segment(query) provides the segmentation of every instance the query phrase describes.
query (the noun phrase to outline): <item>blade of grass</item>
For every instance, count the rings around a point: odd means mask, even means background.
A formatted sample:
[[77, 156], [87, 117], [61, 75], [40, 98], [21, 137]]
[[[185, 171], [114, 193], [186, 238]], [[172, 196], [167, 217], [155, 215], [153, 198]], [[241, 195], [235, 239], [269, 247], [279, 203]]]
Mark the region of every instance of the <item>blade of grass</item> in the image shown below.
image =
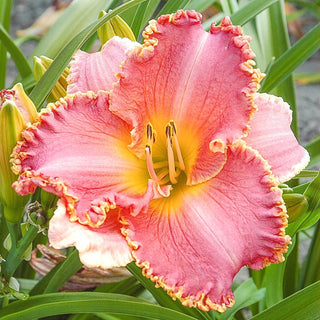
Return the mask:
[[167, 1], [160, 11], [157, 16], [159, 16], [165, 14], [170, 14], [175, 12], [179, 9], [183, 9], [188, 5], [191, 0], [169, 0], [171, 1]]
[[190, 10], [195, 10], [198, 12], [202, 12], [209, 7], [218, 0], [191, 0], [188, 5], [186, 5], [185, 9]]
[[307, 151], [309, 152], [310, 158], [310, 162], [308, 166], [308, 167], [312, 167], [319, 163], [320, 161], [320, 135], [319, 135], [308, 143], [306, 146]]
[[304, 221], [301, 228], [306, 229], [310, 227], [318, 221], [320, 217], [320, 170], [317, 176], [310, 184], [304, 193], [308, 200], [309, 208], [308, 206], [308, 211], [309, 215], [307, 217]]
[[82, 263], [80, 262], [77, 250], [73, 250], [67, 257], [66, 259], [62, 261], [57, 265], [39, 281], [35, 287], [31, 290], [30, 295], [36, 295], [46, 293], [50, 293], [58, 291], [66, 281], [82, 267]]
[[319, 256], [320, 248], [320, 223], [318, 222], [316, 226], [316, 229], [312, 238], [311, 244], [310, 244], [307, 256], [304, 262], [300, 277], [299, 286], [300, 289], [305, 287], [319, 280], [320, 280], [320, 275], [319, 271], [320, 267], [320, 254]]
[[312, 14], [318, 18], [319, 20], [320, 18], [319, 5], [319, 1], [317, 4], [317, 1], [299, 0], [288, 0], [286, 1], [291, 2], [303, 8], [307, 8], [311, 14]]
[[[21, 51], [16, 45], [2, 25], [0, 25], [0, 39], [2, 43], [3, 46], [7, 49], [11, 56], [20, 74], [23, 78], [32, 75], [32, 69], [24, 55]], [[3, 65], [3, 60], [1, 63], [1, 67], [0, 69], [2, 69]]]
[[[317, 222], [320, 216], [320, 212], [319, 208], [320, 204], [320, 171], [316, 178], [312, 182], [307, 184], [307, 187], [304, 192], [304, 196], [308, 199], [308, 209], [305, 215], [302, 216], [293, 223], [289, 224], [289, 225], [286, 231], [292, 237], [298, 230], [302, 230], [310, 227]], [[296, 189], [300, 187], [293, 188], [296, 193]]]
[[[273, 4], [266, 10], [256, 17], [257, 29], [260, 36], [262, 49], [265, 54], [265, 65], [267, 65], [271, 62], [273, 58], [278, 59], [282, 54], [288, 50], [289, 46], [289, 40], [285, 16], [284, 4], [284, 0], [279, 0]], [[267, 307], [269, 307], [277, 303], [283, 299], [284, 283], [290, 280], [289, 278], [294, 276], [284, 272], [286, 267], [287, 261], [280, 264], [272, 264], [265, 269], [263, 283], [266, 289], [266, 296], [265, 303]], [[290, 103], [293, 113], [293, 129], [296, 135], [298, 134], [297, 127], [295, 101], [295, 91], [292, 77], [288, 77], [288, 79], [271, 93], [284, 97], [284, 100]], [[291, 266], [295, 268], [296, 264]]]
[[294, 73], [294, 79], [296, 83], [300, 85], [315, 84], [320, 82], [320, 72], [315, 72], [311, 73]]
[[148, 1], [146, 1], [138, 5], [135, 12], [133, 21], [131, 25], [131, 28], [134, 34], [136, 39], [138, 39], [143, 24], [145, 12], [150, 2], [150, 0]]
[[[270, 16], [271, 38], [271, 59], [274, 57], [276, 61], [288, 51], [290, 47], [289, 37], [288, 32], [286, 18], [285, 13], [284, 0], [279, 0], [278, 2], [272, 5], [269, 9]], [[284, 101], [288, 102], [291, 107], [292, 113], [292, 119], [291, 128], [297, 139], [299, 135], [298, 130], [298, 125], [296, 105], [296, 99], [295, 86], [291, 72], [283, 82], [274, 87], [272, 91], [263, 89], [260, 91], [265, 91], [282, 97]], [[270, 77], [270, 74], [276, 62], [271, 65], [269, 72], [268, 71], [267, 77]], [[264, 80], [262, 84], [263, 87]]]
[[299, 264], [299, 234], [296, 234], [295, 238], [296, 237], [294, 245], [292, 245], [292, 249], [289, 255], [287, 256], [285, 270], [284, 269], [285, 274], [289, 274], [291, 276], [289, 277], [284, 277], [283, 288], [283, 293], [284, 297], [287, 297], [292, 294], [296, 292], [298, 285], [299, 273], [300, 269]]
[[136, 296], [144, 290], [145, 290], [141, 283], [137, 281], [134, 277], [130, 277], [130, 278], [124, 280], [118, 281], [120, 282], [107, 283], [99, 287], [98, 287], [94, 290], [95, 292], [116, 293], [124, 294], [132, 296]]
[[31, 92], [30, 97], [39, 111], [44, 101], [54, 85], [69, 62], [71, 58], [75, 51], [81, 47], [99, 27], [100, 27], [110, 19], [116, 15], [146, 0], [132, 0], [122, 5], [108, 13], [104, 16], [98, 20], [92, 23], [73, 38], [58, 55], [41, 79]]
[[228, 16], [230, 16], [238, 9], [238, 5], [235, 1], [229, 0], [221, 0], [220, 2], [222, 7], [223, 13]]
[[134, 276], [153, 296], [160, 305], [167, 307], [171, 309], [176, 310], [195, 317], [199, 320], [201, 319], [206, 320], [211, 320], [210, 316], [204, 312], [198, 309], [188, 308], [182, 305], [179, 301], [175, 301], [161, 288], [156, 288], [154, 283], [149, 279], [142, 275], [140, 268], [136, 266], [134, 262], [133, 262], [129, 264], [128, 263], [127, 268]]
[[235, 291], [234, 293], [235, 297], [235, 305], [230, 309], [229, 309], [225, 312], [219, 317], [219, 320], [232, 320], [235, 314], [240, 310], [251, 305], [252, 304], [257, 302], [263, 299], [265, 295], [265, 289], [258, 289], [254, 283], [253, 279], [251, 278], [250, 278], [239, 286]]
[[[232, 22], [236, 25], [243, 25], [250, 21], [250, 20], [273, 4], [279, 0], [266, 0], [262, 2], [261, 0], [253, 0], [255, 1], [251, 1], [247, 4], [240, 8], [230, 16]], [[213, 18], [208, 19], [203, 25], [206, 30], [208, 30], [209, 29], [212, 22], [219, 22], [219, 20], [218, 20], [213, 17]]]
[[302, 170], [301, 172], [294, 177], [294, 179], [307, 178], [312, 178], [317, 176], [318, 172], [319, 171], [313, 170]]
[[73, 0], [66, 10], [62, 14], [41, 40], [32, 53], [29, 59], [31, 63], [34, 56], [39, 56], [44, 55], [53, 59], [55, 58], [60, 51], [74, 36], [76, 34], [92, 23], [96, 20], [101, 10], [108, 10], [114, 1], [110, 0], [95, 0], [94, 3], [90, 0]]
[[302, 320], [312, 320], [319, 319], [320, 309], [320, 280], [314, 284], [296, 293], [285, 299], [279, 303], [257, 315], [251, 318], [251, 320]]
[[273, 88], [278, 85], [291, 74], [294, 70], [311, 56], [315, 52], [320, 48], [320, 22], [311, 30], [298, 41], [286, 52], [278, 59], [275, 62], [272, 66], [269, 73], [264, 80], [261, 90], [267, 92]]
[[268, 8], [273, 4], [279, 0], [267, 0], [262, 2], [262, 1], [257, 0], [255, 1], [250, 1], [249, 3], [232, 14], [231, 18], [234, 24], [236, 24], [243, 25], [249, 21], [264, 10]]
[[[8, 0], [6, 1], [0, 1], [0, 25], [5, 31], [5, 32], [9, 33], [10, 27], [11, 18], [12, 0]], [[7, 49], [5, 45], [0, 41], [0, 89], [4, 88], [6, 84], [6, 79], [7, 59]]]
[[195, 318], [173, 310], [149, 303], [140, 299], [128, 296], [117, 294], [100, 293], [92, 292], [77, 292], [75, 293], [51, 293], [32, 297], [27, 300], [22, 300], [11, 303], [6, 307], [0, 310], [0, 316], [1, 320], [16, 320], [18, 319], [31, 320], [54, 315], [74, 313], [98, 313], [102, 312], [114, 314], [120, 314], [132, 316], [140, 316], [153, 319], [156, 318], [160, 320], [198, 320]]

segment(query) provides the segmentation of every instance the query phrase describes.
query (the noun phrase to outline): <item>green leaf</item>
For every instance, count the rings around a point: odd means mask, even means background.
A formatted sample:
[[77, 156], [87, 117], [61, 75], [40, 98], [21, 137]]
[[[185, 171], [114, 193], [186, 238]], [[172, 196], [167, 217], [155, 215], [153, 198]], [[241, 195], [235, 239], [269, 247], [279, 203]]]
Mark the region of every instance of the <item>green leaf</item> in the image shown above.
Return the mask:
[[[97, 319], [108, 320], [144, 320], [145, 318], [133, 316], [123, 315], [115, 315], [107, 314], [97, 313], [96, 316], [100, 317]], [[91, 315], [90, 314], [88, 320], [92, 320], [91, 317]]]
[[51, 293], [32, 297], [27, 300], [13, 302], [6, 307], [0, 310], [0, 320], [15, 320], [19, 319], [28, 320], [32, 320], [53, 315], [80, 313], [104, 313], [119, 314], [133, 316], [139, 316], [152, 319], [156, 318], [160, 320], [196, 320], [198, 319], [173, 310], [149, 303], [143, 300], [136, 298], [118, 294], [101, 293], [93, 292], [79, 292], [75, 293]]
[[310, 227], [318, 221], [320, 217], [320, 171], [317, 176], [310, 184], [304, 193], [305, 196], [307, 197], [309, 206], [308, 211], [309, 214], [307, 218], [303, 223], [302, 227], [300, 228], [306, 229]]
[[312, 182], [308, 184], [304, 192], [304, 196], [308, 199], [308, 209], [306, 213], [294, 222], [289, 225], [286, 231], [292, 237], [298, 230], [302, 230], [308, 228], [318, 221], [320, 217], [320, 191], [319, 193], [320, 187], [320, 171], [316, 178]]
[[[10, 250], [7, 259], [1, 264], [2, 270], [1, 270], [6, 280], [9, 280], [10, 278], [14, 273], [21, 262], [22, 262], [24, 254], [37, 235], [37, 234], [39, 230], [36, 226], [30, 225], [28, 230], [24, 236], [18, 241], [17, 245]], [[9, 228], [9, 223], [8, 226]], [[19, 227], [20, 229], [20, 224]], [[11, 235], [12, 237], [12, 232]]]
[[[24, 55], [16, 45], [2, 25], [0, 23], [0, 39], [2, 43], [6, 48], [10, 54], [19, 72], [22, 77], [26, 77], [30, 75], [31, 74], [32, 76], [32, 69]], [[2, 60], [1, 65], [1, 69], [6, 66], [2, 65], [3, 61]]]
[[253, 304], [262, 300], [265, 296], [265, 289], [258, 289], [254, 283], [254, 282], [252, 278], [250, 278], [239, 286], [235, 291], [234, 293], [235, 297], [235, 305], [230, 309], [229, 309], [225, 312], [219, 317], [219, 320], [231, 320], [236, 313], [238, 311]]
[[171, 309], [176, 310], [195, 317], [199, 320], [200, 319], [205, 319], [203, 320], [211, 319], [209, 315], [202, 311], [198, 309], [188, 308], [182, 305], [179, 301], [175, 301], [161, 288], [156, 288], [154, 283], [148, 278], [143, 276], [140, 268], [136, 266], [134, 262], [132, 262], [127, 265], [127, 268], [134, 276], [153, 296], [156, 300], [161, 306], [165, 306]]
[[[230, 18], [233, 24], [236, 25], [244, 25], [261, 12], [270, 6], [278, 0], [267, 0], [263, 1], [259, 0], [254, 0], [245, 5], [231, 15]], [[218, 22], [218, 20], [214, 17], [209, 19], [203, 24], [205, 29], [207, 30], [209, 29], [212, 22]]]
[[244, 25], [257, 15], [269, 7], [273, 4], [279, 0], [268, 0], [264, 1], [254, 0], [256, 1], [251, 1], [245, 6], [241, 8], [235, 12], [231, 15], [231, 19], [234, 24]]
[[[13, 0], [8, 0], [6, 1], [0, 1], [0, 25], [5, 32], [5, 33], [9, 33], [11, 18], [11, 12]], [[0, 89], [4, 88], [6, 83], [6, 79], [7, 59], [7, 49], [5, 44], [1, 43], [3, 40], [0, 35]]]
[[238, 5], [237, 1], [233, 0], [220, 0], [221, 5], [223, 10], [223, 13], [228, 16], [230, 16], [239, 9], [239, 5]]
[[82, 263], [80, 262], [77, 250], [73, 250], [67, 257], [67, 258], [62, 261], [47, 273], [37, 284], [30, 292], [30, 295], [35, 295], [45, 293], [49, 293], [58, 291], [66, 281], [82, 267]]
[[319, 319], [320, 309], [320, 280], [314, 284], [302, 290], [301, 290], [268, 309], [255, 316], [250, 319], [252, 320], [303, 320], [312, 320]]
[[[137, 6], [135, 11], [133, 21], [131, 25], [131, 28], [136, 38], [137, 39], [138, 39], [140, 32], [146, 22], [145, 19], [145, 13], [147, 8], [150, 3], [155, 3], [149, 0], [142, 3]], [[160, 1], [156, 1], [156, 4], [160, 3], [158, 2]]]
[[128, 295], [132, 296], [136, 296], [144, 290], [144, 288], [134, 277], [130, 277], [130, 278], [122, 280], [118, 282], [114, 282], [105, 284], [96, 288], [94, 291], [96, 292], [115, 293], [119, 293]]
[[[279, 0], [271, 6], [262, 14], [257, 17], [257, 27], [258, 25], [261, 41], [262, 51], [265, 52], [265, 60], [268, 64], [272, 63], [269, 70], [268, 69], [267, 77], [269, 77], [271, 71], [274, 66], [273, 60], [278, 61], [282, 55], [289, 51], [290, 45], [285, 15], [284, 0]], [[291, 128], [298, 139], [298, 127], [296, 105], [295, 88], [292, 75], [288, 74], [287, 78], [280, 84], [273, 88], [273, 91], [269, 92], [271, 90], [261, 89], [261, 91], [265, 91], [281, 97], [290, 105], [293, 113], [292, 116], [292, 121]], [[263, 87], [265, 81], [261, 82]]]
[[292, 179], [308, 178], [312, 178], [317, 176], [318, 172], [319, 171], [313, 170], [303, 170]]
[[307, 256], [303, 264], [303, 268], [302, 268], [299, 286], [301, 288], [305, 287], [319, 280], [320, 280], [320, 271], [319, 273], [320, 265], [320, 254], [319, 256], [320, 248], [320, 223], [318, 222], [310, 244]]
[[290, 75], [294, 70], [311, 56], [315, 52], [320, 48], [320, 22], [311, 30], [298, 41], [287, 51], [283, 55], [277, 59], [270, 69], [270, 71], [264, 80], [262, 86], [261, 91], [267, 92], [278, 85]]
[[171, 1], [167, 1], [165, 5], [163, 7], [158, 14], [158, 16], [165, 14], [169, 14], [174, 13], [179, 9], [183, 9], [188, 5], [191, 0], [169, 0]]
[[30, 62], [33, 58], [33, 56], [39, 56], [44, 55], [50, 58], [54, 59], [60, 51], [67, 43], [73, 39], [74, 35], [78, 33], [97, 19], [100, 11], [109, 9], [113, 2], [112, 0], [95, 0], [94, 3], [90, 0], [74, 0], [63, 13], [40, 41], [31, 55]]
[[266, 306], [269, 307], [275, 304], [283, 299], [283, 275], [285, 266], [285, 262], [280, 264], [272, 264], [268, 266], [265, 270], [264, 278], [263, 281], [263, 285], [266, 289]]
[[190, 10], [194, 10], [198, 12], [202, 12], [209, 7], [218, 0], [192, 0], [186, 5], [185, 9]]
[[306, 146], [307, 151], [309, 152], [310, 158], [310, 162], [308, 166], [308, 167], [312, 167], [319, 163], [320, 161], [320, 135], [319, 135], [308, 143]]
[[38, 83], [31, 92], [30, 97], [33, 101], [38, 110], [40, 109], [47, 96], [50, 92], [56, 82], [59, 78], [64, 69], [68, 64], [71, 58], [75, 51], [81, 47], [93, 34], [100, 27], [106, 22], [113, 17], [138, 4], [146, 0], [133, 0], [124, 4], [110, 12], [98, 20], [94, 22], [75, 36], [64, 48], [57, 56], [47, 71], [43, 76]]
[[[117, 282], [104, 284], [94, 290], [95, 292], [116, 293], [125, 294], [131, 296], [136, 296], [146, 289], [133, 277]], [[114, 315], [98, 313], [97, 315], [99, 319], [118, 320], [141, 320], [144, 318], [134, 316], [122, 315]], [[76, 315], [72, 316], [70, 320], [92, 320], [93, 318], [92, 314], [88, 315]]]
[[298, 73], [300, 72], [295, 72], [294, 75], [294, 79], [297, 84], [302, 85], [315, 84], [320, 82], [320, 72], [304, 72]]
[[300, 18], [300, 17], [304, 15], [308, 10], [309, 9], [305, 8], [304, 9], [293, 11], [292, 13], [286, 14], [286, 19], [288, 23]]

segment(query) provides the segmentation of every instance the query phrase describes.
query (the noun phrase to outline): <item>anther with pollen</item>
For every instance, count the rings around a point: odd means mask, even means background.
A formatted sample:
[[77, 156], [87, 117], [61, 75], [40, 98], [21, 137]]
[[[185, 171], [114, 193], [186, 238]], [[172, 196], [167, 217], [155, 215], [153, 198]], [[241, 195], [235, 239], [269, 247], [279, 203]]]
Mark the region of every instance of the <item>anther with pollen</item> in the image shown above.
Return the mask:
[[[185, 166], [179, 145], [177, 137], [177, 132], [176, 127], [174, 121], [170, 121], [165, 128], [166, 141], [166, 145], [167, 153], [163, 160], [153, 163], [152, 154], [152, 146], [155, 142], [155, 131], [150, 123], [147, 124], [146, 130], [147, 138], [147, 142], [145, 150], [146, 156], [147, 167], [150, 177], [155, 181], [162, 185], [169, 183], [175, 184], [178, 182], [177, 178], [181, 172], [185, 170]], [[176, 157], [178, 161], [175, 161], [175, 157]]]
[[173, 135], [173, 141], [174, 145], [177, 155], [179, 163], [179, 166], [182, 171], [185, 170], [185, 166], [181, 152], [178, 141], [177, 136], [177, 132], [176, 127], [174, 121], [170, 121], [170, 126], [172, 127]]

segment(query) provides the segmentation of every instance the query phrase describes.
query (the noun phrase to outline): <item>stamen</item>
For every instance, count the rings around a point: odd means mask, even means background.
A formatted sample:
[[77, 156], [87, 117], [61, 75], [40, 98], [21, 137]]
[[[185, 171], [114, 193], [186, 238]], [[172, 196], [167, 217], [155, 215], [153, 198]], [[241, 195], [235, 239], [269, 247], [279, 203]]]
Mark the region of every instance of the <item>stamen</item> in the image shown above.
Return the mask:
[[155, 142], [155, 133], [151, 124], [149, 122], [147, 125], [147, 132], [148, 146], [149, 144], [150, 148], [152, 148], [152, 144], [156, 143]]
[[167, 176], [168, 176], [169, 172], [168, 167], [163, 169], [159, 172], [158, 173], [158, 177], [161, 182], [162, 182], [163, 179]]
[[160, 161], [153, 164], [154, 169], [158, 169], [166, 167], [165, 168], [169, 167], [168, 166], [168, 162], [167, 160], [165, 161]]
[[179, 163], [179, 166], [182, 171], [186, 170], [185, 169], [185, 166], [181, 152], [179, 145], [179, 143], [177, 137], [177, 132], [176, 127], [174, 121], [170, 121], [170, 124], [173, 130], [173, 139], [174, 145], [177, 155]]
[[169, 176], [171, 183], [175, 184], [177, 181], [175, 177], [176, 177], [175, 166], [174, 155], [172, 147], [171, 132], [171, 126], [169, 125], [166, 126], [167, 145], [168, 162], [169, 172]]
[[146, 152], [146, 156], [147, 168], [150, 176], [155, 182], [159, 182], [159, 179], [156, 174], [154, 169], [152, 160], [151, 147], [148, 145], [146, 145], [145, 152]]
[[152, 126], [149, 122], [147, 125], [147, 136], [148, 140], [151, 140], [152, 136], [153, 128], [152, 130]]

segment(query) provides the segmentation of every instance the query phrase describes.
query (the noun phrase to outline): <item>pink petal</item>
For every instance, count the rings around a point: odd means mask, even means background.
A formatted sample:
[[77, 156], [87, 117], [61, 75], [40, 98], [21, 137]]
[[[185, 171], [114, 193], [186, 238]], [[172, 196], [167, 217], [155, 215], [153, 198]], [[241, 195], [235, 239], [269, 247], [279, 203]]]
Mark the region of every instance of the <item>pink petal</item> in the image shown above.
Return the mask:
[[145, 275], [162, 287], [172, 296], [181, 300], [184, 305], [197, 307], [206, 311], [210, 309], [222, 311], [234, 304], [231, 288], [233, 277], [245, 264], [257, 270], [271, 263], [284, 261], [282, 253], [286, 251], [290, 238], [285, 236], [284, 229], [287, 224], [287, 218], [281, 195], [281, 190], [276, 187], [273, 177], [265, 160], [254, 150], [246, 146], [243, 141], [239, 141], [228, 149], [227, 162], [218, 175], [205, 183], [194, 186], [178, 186], [168, 198], [152, 200], [147, 214], [141, 213], [135, 217], [126, 215], [123, 231], [133, 249], [133, 255]]
[[37, 186], [61, 197], [67, 208], [67, 213], [71, 215], [71, 221], [78, 220], [82, 223], [97, 227], [104, 223], [108, 211], [114, 209], [115, 206], [126, 207], [133, 207], [134, 212], [139, 212], [150, 200], [153, 196], [153, 186], [149, 185], [147, 194], [146, 192], [148, 179], [145, 174], [145, 163], [137, 158], [128, 150], [127, 146], [130, 140], [130, 135], [127, 124], [108, 111], [108, 94], [102, 92], [97, 96], [92, 93], [72, 95], [48, 108], [42, 113], [40, 121], [36, 126], [32, 126], [23, 133], [24, 141], [19, 143], [15, 149], [13, 161], [16, 173], [20, 173], [19, 181], [14, 184], [15, 190], [20, 194], [26, 194], [34, 191]]
[[60, 249], [74, 246], [78, 249], [81, 262], [86, 266], [90, 268], [98, 267], [105, 269], [116, 267], [123, 266], [132, 261], [131, 251], [120, 231], [120, 223], [118, 220], [118, 210], [108, 215], [103, 225], [98, 228], [94, 228], [74, 222], [70, 222], [66, 209], [62, 202], [60, 201], [54, 215], [50, 221], [48, 234], [50, 245], [57, 249]]
[[[150, 122], [159, 136], [164, 134], [166, 124], [171, 120], [175, 121], [180, 137], [194, 136], [198, 143], [190, 143], [192, 149], [181, 153], [196, 153], [187, 173], [189, 184], [205, 181], [219, 172], [225, 160], [224, 147], [242, 136], [247, 130], [247, 124], [254, 110], [252, 98], [260, 80], [260, 72], [252, 68], [254, 55], [249, 47], [250, 38], [242, 36], [241, 28], [233, 26], [228, 18], [224, 19], [220, 26], [212, 26], [209, 34], [201, 27], [201, 15], [193, 11], [179, 11], [175, 14], [162, 16], [156, 21], [151, 21], [144, 32], [145, 44], [133, 50], [123, 65], [118, 82], [111, 93], [110, 109], [131, 125], [133, 142], [131, 146], [139, 156], [144, 153], [146, 124]], [[216, 155], [214, 160], [209, 144], [217, 140], [221, 147], [217, 150], [223, 155]]]
[[120, 38], [116, 36], [111, 39], [105, 44], [100, 52], [92, 53], [89, 54], [83, 51], [79, 51], [75, 54], [74, 59], [71, 63], [70, 74], [68, 78], [68, 82], [69, 84], [67, 89], [68, 93], [84, 92], [91, 91], [97, 92], [100, 90], [110, 91], [112, 87], [112, 83], [116, 80], [115, 75], [120, 69], [120, 64], [126, 57], [129, 51], [139, 44], [126, 38]]
[[265, 93], [256, 95], [255, 102], [259, 110], [254, 114], [251, 124], [250, 122], [251, 129], [245, 139], [250, 146], [259, 151], [263, 158], [266, 159], [271, 166], [271, 170], [276, 177], [278, 184], [289, 180], [306, 167], [310, 159], [308, 153], [297, 141], [290, 127], [292, 120], [292, 112], [288, 104], [280, 98]]

